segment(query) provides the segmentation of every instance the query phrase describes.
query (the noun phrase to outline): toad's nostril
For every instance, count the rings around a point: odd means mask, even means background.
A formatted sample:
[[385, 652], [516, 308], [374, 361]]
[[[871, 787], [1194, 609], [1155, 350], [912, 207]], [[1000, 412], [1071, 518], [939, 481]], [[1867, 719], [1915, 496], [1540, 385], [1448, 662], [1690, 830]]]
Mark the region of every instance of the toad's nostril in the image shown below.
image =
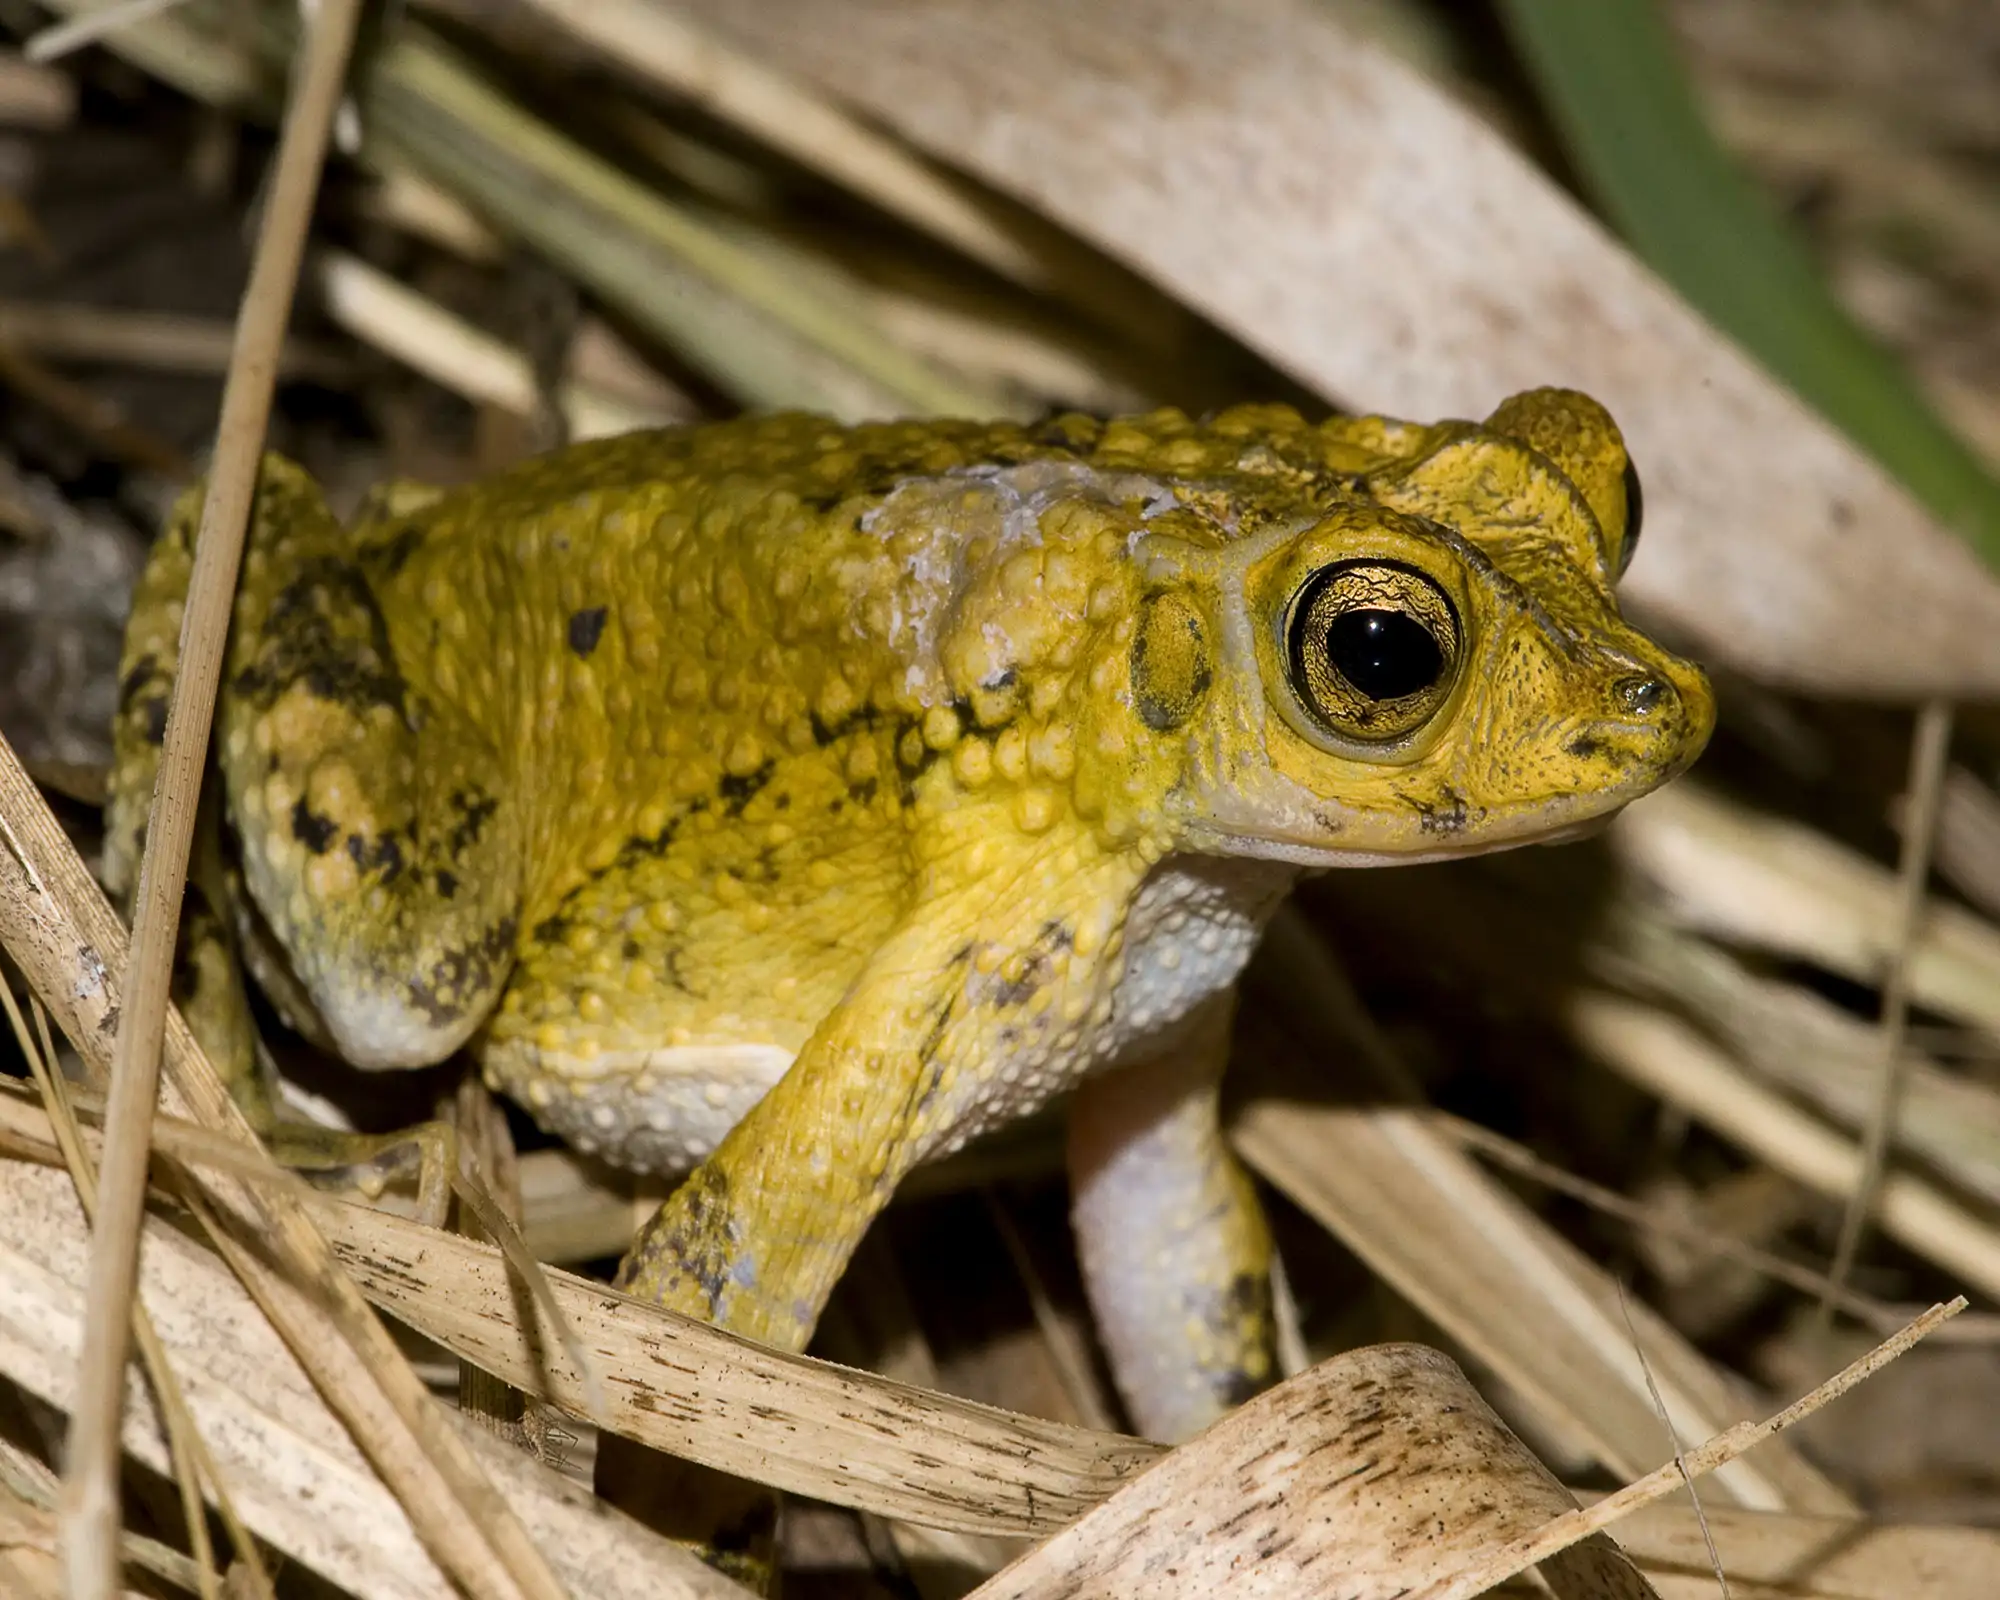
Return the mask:
[[1617, 680], [1612, 690], [1614, 700], [1625, 713], [1638, 717], [1649, 716], [1671, 703], [1674, 693], [1671, 685], [1662, 678], [1650, 676], [1635, 676]]

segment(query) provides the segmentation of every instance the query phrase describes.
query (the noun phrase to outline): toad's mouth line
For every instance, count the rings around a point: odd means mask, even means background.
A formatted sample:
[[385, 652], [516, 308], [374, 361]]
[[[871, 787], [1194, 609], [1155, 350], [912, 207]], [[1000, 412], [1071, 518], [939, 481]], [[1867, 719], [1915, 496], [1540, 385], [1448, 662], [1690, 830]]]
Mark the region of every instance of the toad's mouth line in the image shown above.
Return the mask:
[[1458, 841], [1440, 837], [1416, 849], [1351, 849], [1306, 842], [1292, 836], [1239, 829], [1217, 830], [1209, 849], [1198, 832], [1191, 841], [1195, 853], [1250, 855], [1287, 862], [1309, 871], [1435, 864], [1539, 845], [1559, 845], [1588, 838], [1604, 830], [1635, 794], [1558, 827], [1542, 827], [1518, 833], [1475, 830], [1475, 836]]

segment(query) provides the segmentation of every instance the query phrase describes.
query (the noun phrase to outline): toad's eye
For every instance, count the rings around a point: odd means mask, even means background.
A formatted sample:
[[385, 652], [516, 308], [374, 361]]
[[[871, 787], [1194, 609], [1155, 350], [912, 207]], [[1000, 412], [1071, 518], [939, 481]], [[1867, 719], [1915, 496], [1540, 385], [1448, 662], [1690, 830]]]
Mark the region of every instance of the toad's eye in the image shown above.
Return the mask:
[[1338, 563], [1315, 572], [1299, 589], [1290, 608], [1286, 631], [1287, 668], [1294, 691], [1311, 716], [1335, 736], [1370, 744], [1387, 743], [1406, 737], [1427, 722], [1448, 699], [1459, 668], [1463, 640], [1457, 612], [1443, 589], [1423, 573], [1398, 563], [1360, 560]]

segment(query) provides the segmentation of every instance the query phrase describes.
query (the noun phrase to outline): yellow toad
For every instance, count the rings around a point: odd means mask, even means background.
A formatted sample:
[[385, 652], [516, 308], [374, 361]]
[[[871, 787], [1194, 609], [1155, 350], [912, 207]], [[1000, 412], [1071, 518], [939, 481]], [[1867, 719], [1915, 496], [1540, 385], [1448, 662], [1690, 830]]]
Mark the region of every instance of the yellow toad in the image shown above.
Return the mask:
[[[1510, 398], [1481, 425], [1357, 418], [1310, 424], [1281, 406], [1018, 426], [933, 422], [848, 427], [790, 415], [580, 444], [460, 491], [395, 490], [353, 528], [338, 526], [301, 470], [276, 457], [264, 465], [216, 724], [224, 809], [240, 854], [225, 917], [285, 1017], [363, 1067], [414, 1067], [470, 1045], [489, 1079], [572, 1143], [638, 1169], [687, 1174], [622, 1268], [629, 1290], [768, 1342], [801, 1348], [855, 1245], [910, 1167], [1070, 1091], [1076, 1224], [1089, 1291], [1134, 1421], [1155, 1437], [1182, 1438], [1270, 1378], [1266, 1229], [1215, 1119], [1232, 987], [1266, 918], [1301, 870], [1446, 858], [1567, 835], [1681, 772], [1703, 747], [1714, 713], [1704, 677], [1621, 621], [1612, 590], [1637, 538], [1636, 482], [1612, 419], [1586, 396], [1546, 389]], [[190, 498], [153, 552], [128, 633], [109, 859], [114, 883], [132, 879], [171, 678], [196, 505]], [[250, 1055], [223, 980], [204, 967], [192, 1008], [212, 1049], [247, 1077]]]

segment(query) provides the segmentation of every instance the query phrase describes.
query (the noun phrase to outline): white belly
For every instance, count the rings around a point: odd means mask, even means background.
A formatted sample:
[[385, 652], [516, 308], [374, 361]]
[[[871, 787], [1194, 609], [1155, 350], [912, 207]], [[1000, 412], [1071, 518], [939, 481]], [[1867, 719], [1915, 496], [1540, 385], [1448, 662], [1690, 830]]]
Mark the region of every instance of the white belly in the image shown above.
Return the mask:
[[[1067, 1028], [1025, 1026], [1003, 1031], [992, 1058], [956, 1075], [923, 1158], [956, 1151], [975, 1137], [1035, 1111], [1098, 1071], [1157, 1057], [1174, 1049], [1186, 1020], [1203, 1002], [1230, 988], [1243, 970], [1268, 919], [1299, 875], [1293, 865], [1243, 858], [1184, 856], [1163, 861], [1143, 883], [1125, 923], [1125, 968], [1104, 1022]], [[664, 1175], [682, 1174], [704, 1159], [791, 1064], [792, 1053], [774, 1045], [719, 1043], [664, 1047], [567, 1086], [529, 1107], [539, 1123], [577, 1149], [634, 1170]]]

